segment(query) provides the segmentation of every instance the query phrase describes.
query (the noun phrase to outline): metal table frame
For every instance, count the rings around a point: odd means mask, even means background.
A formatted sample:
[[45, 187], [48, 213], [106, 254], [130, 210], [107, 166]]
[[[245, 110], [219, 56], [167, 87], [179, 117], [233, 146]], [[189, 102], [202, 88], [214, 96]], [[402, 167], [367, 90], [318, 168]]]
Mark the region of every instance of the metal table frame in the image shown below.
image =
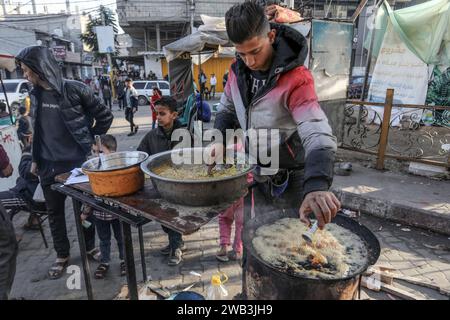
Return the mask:
[[140, 216], [136, 216], [125, 212], [113, 206], [108, 205], [97, 200], [93, 196], [77, 190], [69, 186], [64, 186], [63, 184], [57, 183], [52, 186], [53, 190], [60, 192], [72, 198], [74, 215], [82, 262], [84, 277], [88, 299], [92, 300], [94, 299], [91, 281], [90, 280], [90, 269], [87, 256], [81, 221], [81, 203], [85, 203], [95, 209], [101, 211], [111, 214], [119, 219], [121, 223], [124, 246], [124, 254], [126, 266], [127, 281], [128, 285], [130, 300], [138, 300], [138, 295], [136, 271], [134, 260], [133, 244], [131, 232], [131, 226], [136, 227], [138, 232], [143, 280], [147, 282], [147, 278], [142, 227], [142, 226], [150, 222], [151, 220]]

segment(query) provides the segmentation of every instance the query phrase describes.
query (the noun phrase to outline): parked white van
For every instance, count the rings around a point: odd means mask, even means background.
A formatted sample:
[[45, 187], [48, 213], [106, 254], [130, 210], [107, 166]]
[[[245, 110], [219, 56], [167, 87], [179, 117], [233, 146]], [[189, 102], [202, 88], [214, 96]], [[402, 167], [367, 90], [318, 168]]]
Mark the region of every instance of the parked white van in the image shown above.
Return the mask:
[[[25, 79], [7, 79], [3, 81], [5, 88], [7, 97], [13, 113], [16, 117], [18, 114], [18, 109], [22, 102], [28, 95], [32, 88], [32, 84]], [[6, 102], [5, 93], [3, 92], [3, 88], [0, 84], [0, 102]]]
[[170, 96], [170, 85], [168, 81], [162, 80], [137, 80], [133, 82], [133, 86], [137, 91], [139, 96], [138, 101], [139, 105], [145, 105], [149, 104], [149, 97], [151, 97], [153, 93], [153, 88], [156, 87], [161, 90], [163, 96]]

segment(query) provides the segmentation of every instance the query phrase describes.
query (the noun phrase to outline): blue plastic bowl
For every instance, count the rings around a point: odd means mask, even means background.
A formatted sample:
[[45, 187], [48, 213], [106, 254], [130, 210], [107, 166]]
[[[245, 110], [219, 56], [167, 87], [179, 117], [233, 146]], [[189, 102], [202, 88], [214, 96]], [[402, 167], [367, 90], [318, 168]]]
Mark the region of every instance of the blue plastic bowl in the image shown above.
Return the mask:
[[180, 292], [173, 295], [173, 297], [170, 297], [169, 300], [205, 300], [204, 296], [201, 295], [201, 294], [191, 291], [186, 291], [184, 292]]

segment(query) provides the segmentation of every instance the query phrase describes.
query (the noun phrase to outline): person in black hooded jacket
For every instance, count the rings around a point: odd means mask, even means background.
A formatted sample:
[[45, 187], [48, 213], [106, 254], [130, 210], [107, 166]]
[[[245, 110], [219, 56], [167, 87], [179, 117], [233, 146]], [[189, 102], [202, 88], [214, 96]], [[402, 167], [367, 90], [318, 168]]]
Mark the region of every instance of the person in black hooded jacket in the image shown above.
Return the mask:
[[[93, 136], [105, 134], [112, 124], [113, 116], [111, 112], [94, 93], [90, 88], [81, 82], [68, 80], [63, 78], [61, 69], [49, 48], [38, 46], [31, 46], [23, 49], [16, 57], [26, 77], [33, 85], [33, 89], [30, 94], [31, 102], [31, 117], [33, 121], [32, 166], [31, 171], [38, 174], [41, 182], [49, 214], [49, 221], [57, 259], [50, 269], [48, 274], [51, 279], [60, 278], [68, 264], [70, 252], [70, 243], [67, 235], [65, 215], [65, 195], [51, 189], [55, 176], [81, 166], [89, 154], [94, 141]], [[93, 226], [88, 229], [84, 229], [86, 238], [86, 248], [89, 254], [95, 257], [95, 230]]]

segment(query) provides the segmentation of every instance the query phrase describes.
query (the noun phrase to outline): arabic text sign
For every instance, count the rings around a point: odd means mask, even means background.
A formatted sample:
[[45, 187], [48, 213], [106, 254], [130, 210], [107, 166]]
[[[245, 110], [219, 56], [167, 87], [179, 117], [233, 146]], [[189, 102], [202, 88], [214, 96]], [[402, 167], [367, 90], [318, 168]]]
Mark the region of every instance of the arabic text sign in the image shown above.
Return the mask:
[[63, 46], [56, 46], [52, 48], [54, 56], [58, 59], [65, 59], [66, 57], [66, 48]]
[[[424, 104], [426, 98], [428, 79], [428, 66], [413, 54], [401, 40], [389, 24], [387, 29], [377, 61], [373, 73], [368, 96], [370, 102], [384, 102], [387, 89], [394, 89], [394, 103], [399, 104]], [[399, 108], [393, 108], [392, 115], [393, 125], [398, 125], [402, 110]], [[382, 119], [383, 116], [383, 108], [376, 107], [372, 107], [372, 110], [378, 113]]]

